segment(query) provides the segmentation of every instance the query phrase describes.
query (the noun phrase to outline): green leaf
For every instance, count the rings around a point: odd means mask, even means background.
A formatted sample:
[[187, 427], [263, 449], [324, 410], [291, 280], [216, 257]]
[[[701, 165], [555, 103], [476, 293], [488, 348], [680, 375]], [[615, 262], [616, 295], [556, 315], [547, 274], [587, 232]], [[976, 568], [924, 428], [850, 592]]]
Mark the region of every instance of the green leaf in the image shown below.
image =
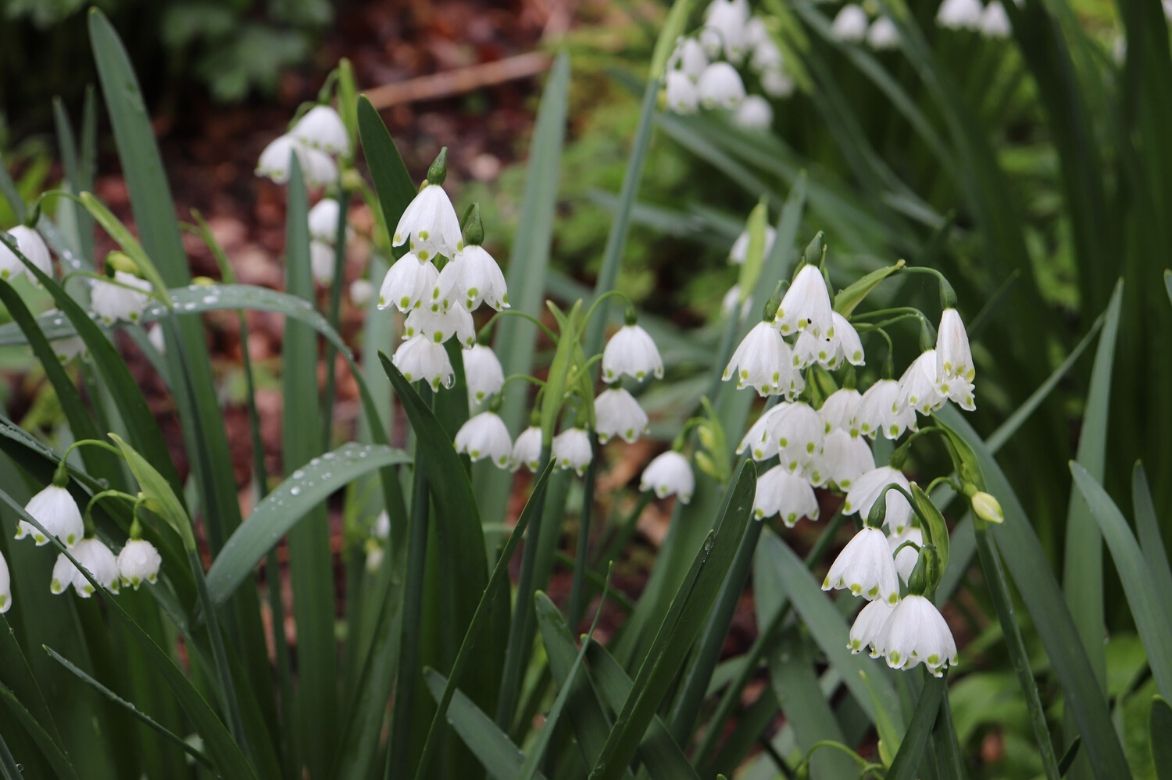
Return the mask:
[[919, 776], [920, 766], [943, 700], [947, 683], [944, 679], [931, 678], [925, 682], [907, 731], [904, 736], [897, 754], [886, 776], [890, 780], [913, 780]]
[[692, 4], [691, 0], [674, 0], [670, 10], [658, 37], [653, 51], [650, 68], [651, 79], [662, 80], [666, 70], [667, 63], [679, 38], [685, 30]]
[[312, 460], [302, 468], [298, 469], [256, 506], [246, 522], [234, 532], [213, 562], [207, 577], [209, 593], [216, 604], [224, 603], [251, 573], [256, 565], [272, 547], [314, 508], [335, 492], [356, 479], [382, 467], [410, 462], [410, 458], [405, 452], [382, 445], [364, 445], [350, 443]]
[[16, 697], [12, 690], [0, 682], [0, 698], [14, 716], [21, 724], [40, 750], [58, 777], [71, 778], [79, 777], [66, 754], [49, 733]]
[[[745, 258], [740, 270], [737, 283], [743, 297], [747, 296], [754, 290], [760, 276], [766, 253], [766, 242], [767, 204], [763, 198], [754, 208], [750, 214], [747, 225], [749, 240]], [[764, 286], [769, 286], [767, 281]]]
[[869, 273], [858, 279], [847, 287], [837, 292], [834, 301], [834, 310], [844, 317], [849, 318], [857, 306], [886, 279], [900, 271], [906, 264], [904, 260], [899, 260], [895, 264], [878, 269]]
[[84, 192], [78, 197], [82, 204], [107, 234], [115, 240], [126, 254], [134, 261], [143, 277], [150, 282], [155, 296], [163, 295], [168, 286], [141, 244], [117, 217], [91, 193]]
[[402, 214], [417, 192], [416, 188], [391, 137], [377, 111], [366, 97], [362, 96], [358, 101], [357, 113], [358, 127], [364, 153], [378, 197], [380, 209], [378, 216], [389, 241]]
[[1172, 592], [1172, 569], [1163, 541], [1162, 534], [1143, 465], [1137, 461], [1133, 469], [1132, 478], [1132, 499], [1136, 518], [1136, 530], [1139, 544], [1144, 555], [1157, 592], [1167, 594]]
[[1134, 619], [1148, 656], [1153, 675], [1162, 694], [1166, 697], [1172, 697], [1172, 611], [1168, 607], [1168, 593], [1157, 590], [1143, 553], [1135, 539], [1126, 520], [1109, 496], [1088, 470], [1078, 463], [1071, 463], [1070, 467], [1077, 487], [1110, 550]]
[[[457, 689], [452, 697], [447, 716], [448, 721], [484, 766], [491, 776], [500, 780], [515, 780], [520, 774], [524, 761], [524, 755], [482, 710]], [[434, 698], [439, 701], [447, 684], [446, 678], [434, 670], [426, 669], [425, 674], [426, 682]]]
[[110, 432], [109, 437], [121, 451], [122, 455], [148, 501], [148, 508], [165, 520], [182, 540], [188, 551], [195, 552], [197, 548], [191, 526], [191, 521], [179, 498], [159, 472], [140, 454], [116, 434]]
[[1153, 760], [1158, 780], [1172, 780], [1172, 743], [1167, 736], [1172, 733], [1172, 708], [1164, 698], [1157, 696], [1153, 698], [1149, 722], [1149, 736]]
[[602, 753], [591, 772], [591, 779], [604, 780], [618, 778], [633, 757], [646, 730], [703, 627], [750, 520], [751, 506], [756, 483], [756, 466], [748, 461], [742, 463], [729, 488], [712, 537], [702, 547], [687, 578], [665, 614], [658, 632], [636, 675], [634, 686], [621, 711]]

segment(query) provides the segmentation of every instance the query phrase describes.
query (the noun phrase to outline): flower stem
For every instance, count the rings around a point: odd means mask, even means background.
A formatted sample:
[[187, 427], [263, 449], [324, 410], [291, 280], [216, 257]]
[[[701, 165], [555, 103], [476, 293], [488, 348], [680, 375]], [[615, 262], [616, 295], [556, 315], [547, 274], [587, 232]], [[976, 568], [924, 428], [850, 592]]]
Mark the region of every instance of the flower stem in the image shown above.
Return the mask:
[[584, 610], [584, 581], [588, 566], [588, 559], [590, 530], [594, 501], [594, 493], [599, 457], [599, 449], [597, 437], [592, 431], [590, 437], [592, 455], [584, 480], [582, 507], [580, 514], [579, 529], [568, 611], [568, 622], [571, 627], [576, 626], [581, 618]]
[[986, 526], [981, 520], [975, 520], [975, 534], [979, 561], [990, 591], [1014, 669], [1019, 679], [1026, 701], [1045, 774], [1048, 780], [1059, 780], [1060, 774], [1046, 717], [1014, 610], [1005, 575], [998, 556], [989, 541]]
[[[336, 332], [339, 330], [341, 294], [345, 276], [344, 270], [346, 253], [347, 219], [349, 194], [343, 189], [337, 193], [338, 211], [338, 222], [335, 240], [335, 254], [332, 284], [330, 290], [328, 317], [331, 328]], [[329, 451], [336, 389], [336, 346], [327, 338], [325, 348], [326, 383], [323, 398], [323, 447]]]

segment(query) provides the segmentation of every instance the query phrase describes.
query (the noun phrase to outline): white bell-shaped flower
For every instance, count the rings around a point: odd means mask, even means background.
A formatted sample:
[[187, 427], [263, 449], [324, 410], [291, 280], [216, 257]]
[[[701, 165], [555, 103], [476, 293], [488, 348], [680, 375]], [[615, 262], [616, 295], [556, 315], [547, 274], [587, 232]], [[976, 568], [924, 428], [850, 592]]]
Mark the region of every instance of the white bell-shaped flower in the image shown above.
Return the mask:
[[972, 358], [967, 332], [958, 312], [952, 308], [943, 310], [937, 335], [936, 352], [936, 372], [937, 388], [941, 395], [950, 399], [968, 412], [976, 408], [973, 396], [973, 383], [975, 379], [975, 369]]
[[882, 600], [875, 600], [867, 603], [857, 615], [849, 633], [848, 649], [854, 654], [859, 654], [865, 647], [872, 658], [879, 658], [883, 653], [882, 647], [878, 644], [885, 624], [894, 610], [893, 606]]
[[762, 414], [748, 430], [736, 448], [736, 454], [740, 455], [748, 451], [752, 459], [756, 461], [762, 461], [773, 457], [778, 451], [778, 443], [776, 438], [769, 435], [769, 430], [775, 417], [779, 414], [788, 406], [788, 402], [780, 402]]
[[887, 439], [894, 440], [898, 438], [908, 429], [916, 430], [916, 420], [915, 409], [901, 404], [900, 385], [896, 380], [878, 380], [863, 394], [859, 409], [860, 430], [864, 435], [873, 438], [882, 433]]
[[678, 496], [680, 503], [688, 504], [694, 491], [694, 475], [688, 459], [682, 454], [673, 450], [660, 454], [646, 466], [641, 476], [640, 491], [653, 490], [656, 496], [661, 499], [674, 495]]
[[426, 336], [416, 336], [405, 341], [397, 348], [391, 361], [409, 382], [426, 381], [434, 391], [438, 391], [440, 387], [449, 388], [454, 384], [454, 373], [446, 350], [443, 345]]
[[779, 47], [767, 36], [754, 44], [750, 60], [750, 67], [759, 73], [763, 73], [781, 69], [783, 65], [783, 55]]
[[470, 403], [477, 404], [500, 392], [504, 384], [503, 369], [499, 360], [491, 348], [477, 344], [462, 351], [465, 379]]
[[835, 429], [843, 430], [855, 438], [860, 435], [859, 411], [863, 395], [853, 388], [841, 388], [827, 396], [819, 410], [819, 414], [824, 422], [826, 434]]
[[722, 375], [723, 381], [730, 381], [735, 375], [738, 389], [753, 387], [762, 396], [781, 394], [788, 389], [793, 371], [791, 350], [775, 327], [770, 322], [759, 322], [747, 334], [734, 352]]
[[881, 16], [871, 23], [866, 36], [867, 44], [873, 49], [881, 51], [896, 49], [900, 43], [900, 38], [898, 30], [892, 19], [886, 16]]
[[936, 379], [936, 350], [925, 351], [910, 364], [899, 380], [900, 395], [896, 405], [911, 408], [923, 415], [930, 415], [943, 406], [945, 400], [938, 390]]
[[812, 265], [806, 265], [801, 268], [783, 297], [775, 317], [775, 322], [783, 335], [790, 335], [809, 329], [816, 335], [831, 334], [834, 326], [832, 308], [826, 283], [819, 268]]
[[812, 330], [808, 329], [801, 332], [795, 340], [793, 347], [793, 360], [795, 368], [801, 370], [816, 363], [828, 367], [832, 364], [835, 356], [834, 341], [822, 335], [816, 335]]
[[367, 539], [365, 546], [365, 569], [370, 574], [374, 574], [378, 572], [385, 558], [385, 550], [383, 546], [373, 539]]
[[767, 130], [772, 126], [773, 118], [773, 109], [766, 99], [758, 95], [748, 95], [734, 113], [733, 122], [740, 127], [751, 130]]
[[421, 260], [432, 260], [437, 253], [452, 259], [463, 244], [460, 223], [452, 203], [442, 186], [425, 181], [421, 189], [404, 211], [394, 231], [392, 246], [399, 246], [410, 240], [411, 251]]
[[639, 325], [632, 323], [623, 326], [609, 339], [604, 349], [602, 361], [602, 379], [609, 384], [615, 382], [625, 375], [641, 381], [652, 375], [658, 378], [663, 378], [664, 368], [662, 358], [654, 341], [648, 333]]
[[[979, 26], [980, 33], [989, 39], [1006, 39], [1010, 37], [1012, 30], [1009, 18], [1001, 2], [994, 0], [984, 8], [980, 19]], [[1166, 1], [1165, 8], [1171, 7]]]
[[825, 364], [830, 368], [837, 368], [843, 360], [855, 366], [861, 366], [865, 364], [865, 356], [860, 337], [855, 329], [846, 318], [836, 312], [832, 312], [832, 324], [833, 332], [831, 338], [834, 354], [829, 363]]
[[87, 354], [87, 348], [83, 339], [78, 336], [74, 336], [52, 340], [50, 345], [55, 355], [60, 362], [66, 363], [79, 356]]
[[[746, 227], [737, 238], [730, 249], [728, 257], [730, 263], [741, 265], [746, 261], [750, 240], [750, 232]], [[766, 224], [764, 228], [764, 255], [768, 257], [776, 237], [776, 230]]]
[[[824, 436], [821, 455], [817, 462], [816, 470], [812, 475], [844, 491], [848, 491], [859, 476], [874, 469], [875, 465], [871, 449], [864, 437], [853, 437], [843, 429], [835, 428]], [[815, 484], [821, 483], [815, 478]]]
[[461, 304], [457, 303], [446, 309], [435, 311], [428, 307], [421, 307], [411, 310], [404, 323], [404, 338], [409, 339], [418, 336], [425, 336], [440, 345], [455, 336], [463, 347], [471, 347], [476, 341], [475, 325], [471, 315]]
[[908, 528], [902, 533], [888, 536], [888, 543], [894, 557], [896, 569], [902, 581], [907, 584], [919, 558], [919, 549], [923, 544], [923, 535], [920, 529], [913, 526]]
[[711, 60], [718, 59], [723, 56], [723, 43], [721, 35], [716, 29], [709, 27], [703, 27], [697, 35], [697, 39], [700, 44], [705, 55]]
[[842, 42], [862, 42], [866, 36], [868, 29], [868, 20], [866, 12], [859, 5], [847, 4], [840, 9], [832, 23], [832, 34], [835, 39]]
[[2, 553], [0, 553], [0, 614], [7, 613], [13, 604], [11, 589], [10, 573], [8, 565]]
[[753, 515], [755, 519], [762, 520], [778, 514], [787, 527], [793, 527], [802, 516], [816, 521], [819, 515], [819, 506], [813, 488], [806, 479], [790, 472], [782, 466], [775, 466], [759, 477], [757, 482], [753, 504]]
[[575, 470], [580, 477], [593, 457], [590, 435], [582, 428], [569, 428], [554, 437], [552, 443], [552, 457], [558, 468]]
[[695, 82], [682, 71], [669, 71], [665, 77], [664, 94], [667, 107], [671, 112], [682, 115], [696, 114], [699, 104], [699, 93]]
[[[7, 234], [15, 243], [19, 251], [36, 267], [47, 275], [52, 276], [52, 263], [49, 249], [38, 232], [32, 228], [22, 225], [18, 225], [8, 230]], [[32, 277], [24, 263], [4, 242], [0, 241], [0, 279], [14, 279], [23, 274]]]
[[[116, 594], [120, 591], [119, 571], [115, 555], [105, 544], [96, 538], [84, 538], [71, 548], [71, 553], [77, 561], [103, 589]], [[88, 598], [96, 591], [93, 585], [64, 554], [58, 554], [51, 576], [50, 591], [55, 595], [61, 595], [71, 584], [79, 597]]]
[[285, 184], [289, 181], [291, 156], [296, 153], [301, 169], [305, 185], [312, 187], [328, 185], [336, 181], [338, 177], [338, 171], [333, 159], [326, 153], [307, 146], [288, 133], [279, 137], [266, 146], [260, 156], [256, 170], [256, 175], [267, 178], [278, 184]]
[[739, 285], [733, 285], [726, 293], [721, 302], [721, 311], [723, 316], [729, 316], [736, 312], [739, 304], [739, 316], [743, 318], [748, 315], [751, 305], [751, 300], [747, 297], [742, 303], [740, 299], [741, 293]]
[[595, 422], [595, 429], [601, 443], [605, 444], [614, 435], [629, 443], [636, 441], [640, 434], [646, 431], [648, 423], [648, 416], [629, 392], [621, 388], [605, 390], [596, 397], [594, 402]]
[[352, 281], [348, 289], [348, 295], [351, 302], [357, 307], [366, 307], [373, 297], [374, 289], [372, 283], [366, 278], [360, 277]]
[[770, 418], [767, 435], [777, 442], [780, 465], [791, 472], [802, 471], [817, 459], [821, 451], [824, 432], [824, 425], [817, 412], [804, 402], [789, 403]]
[[394, 305], [399, 311], [406, 313], [431, 300], [438, 278], [438, 272], [433, 264], [422, 260], [412, 253], [407, 253], [394, 263], [387, 271], [379, 291], [378, 309], [384, 309]]
[[700, 104], [707, 109], [735, 109], [745, 97], [745, 88], [740, 75], [734, 67], [726, 62], [713, 62], [702, 72], [697, 85]]
[[532, 472], [536, 472], [540, 466], [542, 446], [542, 429], [536, 426], [530, 426], [523, 431], [514, 442], [511, 455], [511, 466], [514, 471], [523, 466]]
[[123, 271], [116, 271], [112, 281], [94, 279], [91, 294], [91, 308], [104, 324], [111, 325], [117, 321], [124, 320], [136, 323], [149, 302], [150, 282], [134, 275]]
[[376, 518], [372, 528], [372, 533], [375, 538], [386, 542], [390, 536], [390, 523], [389, 514], [383, 509]]
[[498, 264], [482, 246], [473, 244], [460, 249], [440, 273], [437, 281], [440, 297], [447, 307], [457, 302], [472, 312], [483, 303], [498, 311], [509, 308], [507, 285], [505, 278]]
[[[82, 516], [77, 503], [66, 488], [55, 485], [49, 485], [32, 497], [25, 507], [25, 511], [42, 525], [45, 530], [67, 547], [71, 547], [84, 537], [84, 525]], [[29, 535], [38, 547], [49, 543], [50, 537], [29, 523], [22, 520], [18, 524], [15, 538], [19, 540]]]
[[153, 544], [143, 539], [131, 539], [126, 542], [116, 559], [119, 576], [122, 585], [130, 587], [136, 590], [144, 582], [155, 585], [162, 562], [160, 554]]
[[979, 29], [983, 12], [983, 8], [980, 0], [943, 0], [936, 15], [936, 21], [939, 26], [950, 29], [960, 30], [964, 29], [971, 30]]
[[941, 677], [946, 667], [958, 665], [958, 657], [954, 638], [945, 620], [933, 603], [922, 595], [909, 595], [901, 600], [887, 620], [877, 644], [881, 648], [889, 668], [907, 670], [923, 663], [934, 677]]
[[763, 70], [760, 75], [761, 86], [766, 95], [773, 98], [783, 98], [791, 96], [796, 91], [796, 82], [781, 67]]
[[894, 484], [906, 491], [910, 491], [910, 484], [901, 472], [889, 466], [880, 466], [857, 477], [848, 491], [841, 510], [848, 515], [857, 514], [866, 521], [874, 505], [882, 493], [885, 500], [885, 525], [891, 534], [902, 534], [908, 529], [913, 510], [904, 495], [895, 489], [884, 491], [888, 485]]
[[335, 156], [348, 155], [350, 150], [350, 139], [340, 115], [332, 107], [320, 105], [311, 109], [297, 121], [290, 133], [294, 138], [307, 147]]
[[671, 71], [680, 73], [693, 82], [698, 79], [700, 75], [709, 63], [708, 57], [698, 39], [687, 37], [681, 37], [677, 42], [668, 64]]
[[847, 589], [854, 595], [870, 600], [881, 600], [893, 605], [899, 600], [899, 578], [886, 536], [879, 528], [864, 527], [848, 543], [833, 562], [822, 584], [822, 590]]
[[313, 239], [310, 243], [310, 263], [311, 275], [315, 282], [323, 286], [331, 284], [335, 279], [336, 251], [332, 245]]
[[455, 447], [458, 452], [467, 454], [474, 463], [486, 457], [499, 468], [505, 469], [509, 466], [512, 449], [512, 440], [504, 423], [498, 415], [490, 411], [486, 411], [473, 416], [462, 425], [455, 437]]
[[750, 16], [750, 11], [747, 0], [713, 0], [705, 10], [705, 25], [707, 29], [716, 30], [720, 37], [725, 58], [734, 63], [740, 63], [747, 52], [749, 32], [748, 28]]
[[[308, 212], [308, 226], [311, 239], [332, 246], [336, 243], [341, 213], [339, 202], [332, 198], [325, 198], [316, 203]], [[352, 232], [347, 226], [347, 236]]]

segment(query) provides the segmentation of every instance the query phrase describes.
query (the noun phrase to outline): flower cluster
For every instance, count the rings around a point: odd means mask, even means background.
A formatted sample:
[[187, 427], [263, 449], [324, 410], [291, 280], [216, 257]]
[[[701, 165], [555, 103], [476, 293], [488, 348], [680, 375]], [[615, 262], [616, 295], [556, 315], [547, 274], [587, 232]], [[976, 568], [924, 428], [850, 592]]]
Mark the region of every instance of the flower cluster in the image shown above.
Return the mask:
[[[51, 573], [50, 590], [54, 595], [62, 594], [72, 586], [79, 597], [88, 598], [94, 593], [94, 585], [75, 564], [74, 559], [103, 589], [116, 594], [123, 585], [136, 589], [144, 582], [155, 584], [163, 560], [153, 544], [141, 538], [137, 524], [132, 525], [131, 535], [117, 555], [89, 529], [75, 500], [64, 484], [60, 472], [51, 484], [32, 497], [25, 507], [25, 511], [40, 527], [23, 520], [18, 523], [15, 540], [29, 538], [39, 547], [50, 543], [51, 538], [68, 548], [69, 554], [59, 553]], [[0, 612], [5, 611], [11, 604], [7, 566], [0, 558]]]
[[[764, 19], [751, 13], [747, 0], [713, 0], [705, 11], [704, 24], [696, 35], [680, 37], [670, 58], [664, 79], [665, 99], [668, 108], [675, 113], [690, 114], [702, 109], [708, 110], [721, 109], [733, 112], [732, 117], [737, 124], [750, 129], [765, 129], [772, 124], [772, 108], [766, 97], [781, 98], [792, 94], [795, 85], [784, 67], [783, 54], [769, 33]], [[750, 73], [765, 95], [747, 94], [744, 78]]]
[[873, 49], [879, 51], [897, 48], [900, 41], [898, 29], [890, 17], [883, 15], [877, 16], [874, 20], [870, 19], [867, 12], [861, 5], [847, 4], [840, 9], [833, 20], [831, 31], [836, 40], [846, 43], [865, 43]]
[[269, 179], [278, 184], [286, 184], [289, 178], [291, 157], [296, 154], [305, 181], [310, 187], [325, 186], [335, 183], [340, 176], [336, 158], [349, 156], [351, 150], [349, 135], [341, 118], [333, 108], [325, 105], [318, 105], [311, 108], [294, 123], [289, 131], [268, 144], [260, 154], [255, 174]]
[[987, 38], [996, 39], [1007, 39], [1011, 34], [1011, 24], [1005, 8], [999, 0], [992, 0], [986, 5], [982, 5], [981, 0], [944, 0], [938, 8], [936, 22], [940, 27], [953, 30], [964, 30], [976, 32]]

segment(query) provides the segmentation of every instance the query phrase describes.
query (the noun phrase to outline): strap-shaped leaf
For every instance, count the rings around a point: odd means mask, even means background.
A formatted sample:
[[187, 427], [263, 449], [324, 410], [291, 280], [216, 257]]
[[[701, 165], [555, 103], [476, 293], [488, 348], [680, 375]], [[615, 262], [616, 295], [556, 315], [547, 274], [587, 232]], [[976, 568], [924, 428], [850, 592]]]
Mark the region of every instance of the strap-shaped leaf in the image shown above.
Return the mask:
[[945, 692], [946, 680], [933, 678], [926, 681], [920, 694], [907, 731], [904, 736], [894, 760], [886, 776], [890, 780], [913, 780], [919, 776], [920, 768]]

